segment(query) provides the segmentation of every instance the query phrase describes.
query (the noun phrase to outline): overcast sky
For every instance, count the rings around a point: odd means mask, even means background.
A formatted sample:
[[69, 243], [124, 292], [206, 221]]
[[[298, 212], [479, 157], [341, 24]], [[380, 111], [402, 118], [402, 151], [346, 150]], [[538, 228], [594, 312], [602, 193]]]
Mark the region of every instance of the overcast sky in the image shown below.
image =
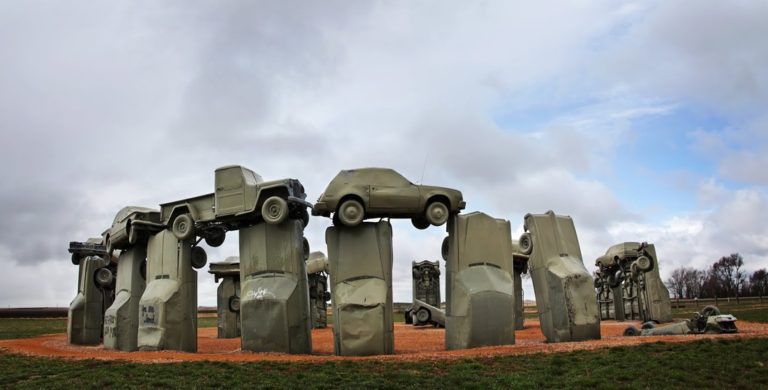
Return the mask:
[[[0, 253], [0, 306], [67, 306], [77, 292], [77, 268], [70, 263], [67, 242], [100, 235], [124, 205], [148, 206], [213, 191], [213, 171], [218, 166], [241, 163], [269, 179], [300, 178], [313, 202], [338, 170], [366, 166], [392, 167], [413, 181], [462, 189], [468, 208], [510, 220], [517, 237], [525, 214], [553, 210], [573, 217], [588, 270], [610, 245], [624, 241], [655, 242], [664, 279], [678, 266], [706, 267], [723, 255], [740, 251], [749, 271], [768, 266], [768, 3], [752, 1], [660, 2], [580, 1], [565, 3], [490, 1], [377, 1], [309, 2], [277, 1], [82, 2], [0, 1]], [[438, 258], [444, 228], [417, 231], [407, 220], [394, 222], [395, 301], [411, 300], [410, 261]], [[324, 232], [331, 220], [315, 217], [305, 232], [313, 249], [325, 251]], [[199, 304], [215, 305], [215, 285], [206, 268], [199, 272]], [[230, 233], [223, 247], [208, 250], [210, 261], [237, 254], [237, 234]], [[534, 296], [526, 281], [526, 299]]]

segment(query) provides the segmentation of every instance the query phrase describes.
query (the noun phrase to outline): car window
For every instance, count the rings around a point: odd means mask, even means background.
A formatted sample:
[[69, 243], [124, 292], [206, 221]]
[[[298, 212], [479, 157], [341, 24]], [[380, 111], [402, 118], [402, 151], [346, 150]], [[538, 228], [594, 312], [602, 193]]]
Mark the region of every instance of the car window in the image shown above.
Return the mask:
[[398, 173], [394, 171], [385, 171], [378, 175], [377, 182], [381, 185], [405, 187], [413, 184], [404, 177]]

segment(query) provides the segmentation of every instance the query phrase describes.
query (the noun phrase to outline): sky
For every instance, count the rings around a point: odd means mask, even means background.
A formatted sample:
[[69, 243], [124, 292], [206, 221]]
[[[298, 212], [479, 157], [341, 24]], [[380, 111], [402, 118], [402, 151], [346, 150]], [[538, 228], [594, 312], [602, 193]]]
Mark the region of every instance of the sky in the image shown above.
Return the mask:
[[[510, 220], [516, 238], [522, 231], [523, 215], [550, 210], [573, 217], [588, 271], [609, 246], [626, 240], [655, 243], [664, 280], [679, 266], [703, 268], [733, 251], [742, 253], [747, 271], [768, 267], [768, 19], [767, 2], [617, 1], [519, 2], [507, 1], [223, 1], [116, 1], [110, 2], [0, 1], [0, 269], [0, 306], [67, 306], [77, 293], [77, 270], [67, 254], [68, 243], [101, 235], [124, 205], [150, 206], [213, 191], [213, 169], [233, 163], [249, 167], [266, 179], [299, 178], [313, 202], [339, 170], [370, 166], [391, 167], [415, 182], [461, 189], [470, 210]], [[411, 301], [410, 262], [439, 259], [444, 228], [414, 229], [408, 220], [394, 220], [394, 301]], [[324, 233], [331, 220], [313, 217], [305, 233], [313, 250], [325, 251]], [[206, 267], [198, 271], [200, 305], [215, 305], [216, 286]], [[237, 232], [230, 232], [223, 247], [207, 249], [210, 262], [237, 254]], [[529, 279], [524, 283], [526, 299], [534, 298]]]

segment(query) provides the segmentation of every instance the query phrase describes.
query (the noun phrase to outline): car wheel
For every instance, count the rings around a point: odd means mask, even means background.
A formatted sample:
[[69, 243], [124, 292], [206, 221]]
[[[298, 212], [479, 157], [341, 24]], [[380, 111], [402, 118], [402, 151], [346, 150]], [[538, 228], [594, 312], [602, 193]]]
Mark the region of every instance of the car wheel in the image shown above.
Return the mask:
[[449, 256], [449, 237], [445, 237], [441, 245], [441, 255], [444, 261], [447, 261]]
[[105, 237], [104, 241], [107, 255], [110, 256], [111, 256], [114, 250], [112, 243], [111, 238], [109, 234], [108, 233]]
[[416, 228], [420, 230], [424, 230], [430, 226], [430, 224], [425, 218], [421, 217], [411, 218], [412, 225]]
[[191, 264], [193, 268], [199, 269], [205, 266], [207, 262], [207, 255], [205, 251], [202, 247], [194, 246], [191, 251]]
[[221, 246], [224, 242], [226, 237], [226, 231], [222, 228], [213, 228], [206, 231], [204, 239], [207, 245], [211, 247], [217, 247]]
[[408, 310], [406, 310], [404, 314], [404, 318], [405, 324], [413, 324], [412, 314], [410, 309]]
[[623, 333], [624, 336], [638, 336], [640, 333], [640, 331], [636, 328], [634, 326], [630, 326], [626, 328]]
[[139, 240], [139, 234], [138, 230], [134, 228], [130, 225], [127, 226], [128, 232], [128, 241], [129, 245], [135, 245]]
[[701, 317], [705, 318], [705, 319], [710, 316], [714, 316], [722, 314], [721, 313], [719, 309], [719, 308], [713, 305], [706, 305], [701, 311]]
[[229, 309], [234, 312], [239, 312], [240, 310], [240, 298], [237, 296], [231, 296], [229, 300]]
[[174, 220], [172, 224], [172, 232], [177, 239], [182, 240], [193, 238], [194, 234], [194, 222], [190, 214], [186, 213], [177, 216]]
[[287, 217], [289, 212], [287, 202], [279, 196], [271, 196], [264, 201], [261, 211], [264, 221], [270, 224], [281, 224]]
[[531, 234], [527, 232], [521, 235], [518, 241], [518, 245], [522, 254], [525, 255], [531, 255], [533, 247]]
[[82, 257], [82, 256], [75, 253], [74, 252], [71, 256], [71, 260], [74, 265], [79, 265], [81, 261]]
[[102, 287], [106, 287], [112, 284], [114, 280], [114, 275], [110, 269], [106, 268], [99, 268], [95, 273], [94, 277], [97, 284]]
[[647, 321], [641, 325], [641, 329], [652, 329], [656, 327], [656, 323], [655, 323], [652, 321]]
[[309, 213], [306, 208], [302, 208], [302, 209], [299, 213], [299, 219], [302, 223], [303, 228], [305, 228], [309, 225], [310, 217]]
[[449, 215], [449, 210], [446, 204], [441, 201], [432, 201], [427, 207], [425, 211], [425, 218], [431, 225], [436, 226], [440, 226], [446, 223], [448, 219]]
[[345, 225], [351, 227], [359, 225], [363, 221], [365, 212], [362, 204], [357, 199], [347, 199], [339, 207], [336, 213], [338, 216], [340, 222]]
[[304, 261], [308, 260], [310, 252], [310, 246], [308, 240], [305, 238], [304, 237], [302, 243], [303, 257]]
[[420, 323], [428, 323], [431, 317], [431, 313], [426, 309], [424, 308], [420, 308], [416, 313], [416, 320]]
[[643, 272], [647, 272], [651, 270], [653, 264], [650, 258], [645, 256], [640, 256], [635, 260], [634, 264], [636, 264], [638, 269]]

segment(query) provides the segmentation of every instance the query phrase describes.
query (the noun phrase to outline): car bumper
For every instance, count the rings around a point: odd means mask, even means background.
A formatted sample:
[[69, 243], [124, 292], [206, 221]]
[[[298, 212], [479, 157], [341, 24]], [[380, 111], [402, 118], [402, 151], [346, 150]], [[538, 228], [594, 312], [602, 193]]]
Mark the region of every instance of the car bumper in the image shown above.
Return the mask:
[[317, 202], [312, 209], [312, 215], [315, 216], [328, 216], [330, 215], [330, 211], [327, 206], [325, 202]]
[[287, 199], [289, 203], [293, 203], [302, 205], [309, 208], [313, 209], [313, 205], [309, 202], [303, 199], [297, 198], [299, 197], [289, 196]]

